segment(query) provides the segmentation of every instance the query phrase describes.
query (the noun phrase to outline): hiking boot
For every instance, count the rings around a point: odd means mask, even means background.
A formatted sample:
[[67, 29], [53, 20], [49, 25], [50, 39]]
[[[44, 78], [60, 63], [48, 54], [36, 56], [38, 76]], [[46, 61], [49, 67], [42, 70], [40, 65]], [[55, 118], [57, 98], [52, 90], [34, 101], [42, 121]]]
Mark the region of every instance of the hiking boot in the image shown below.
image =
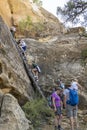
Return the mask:
[[60, 127], [62, 126], [58, 125], [58, 130], [62, 130], [64, 129]]

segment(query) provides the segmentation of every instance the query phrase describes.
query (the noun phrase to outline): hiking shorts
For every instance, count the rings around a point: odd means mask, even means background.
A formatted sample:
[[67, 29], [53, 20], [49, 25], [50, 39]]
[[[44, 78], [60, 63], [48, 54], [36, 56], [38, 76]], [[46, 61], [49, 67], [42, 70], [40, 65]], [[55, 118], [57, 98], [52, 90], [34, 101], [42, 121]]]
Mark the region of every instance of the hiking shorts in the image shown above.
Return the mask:
[[62, 114], [61, 107], [60, 105], [58, 108], [57, 106], [57, 112], [56, 110], [55, 115], [61, 115]]
[[66, 110], [67, 116], [68, 118], [72, 117], [76, 118], [74, 117], [77, 117], [77, 110], [78, 112], [77, 106], [72, 106], [68, 104], [66, 106]]
[[22, 47], [23, 51], [26, 51], [26, 46], [24, 46]]

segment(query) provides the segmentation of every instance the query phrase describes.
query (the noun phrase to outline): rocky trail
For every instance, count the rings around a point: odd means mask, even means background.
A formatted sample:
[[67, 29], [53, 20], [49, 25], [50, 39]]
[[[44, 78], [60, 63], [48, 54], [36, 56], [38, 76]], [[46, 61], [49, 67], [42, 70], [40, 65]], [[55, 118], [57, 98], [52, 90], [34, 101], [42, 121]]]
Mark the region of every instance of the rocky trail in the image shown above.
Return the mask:
[[[86, 114], [87, 110], [84, 110], [83, 112], [79, 110], [78, 113], [78, 118], [79, 126], [79, 130], [87, 130], [87, 114], [86, 117], [84, 115], [85, 112]], [[62, 122], [62, 126], [63, 130], [70, 130], [69, 120], [66, 118], [65, 110], [62, 112], [64, 113]], [[53, 122], [49, 125], [50, 124], [46, 124], [43, 128], [43, 129], [40, 130], [55, 130], [54, 127], [54, 122], [52, 121]], [[84, 117], [85, 118], [85, 122], [84, 119]]]

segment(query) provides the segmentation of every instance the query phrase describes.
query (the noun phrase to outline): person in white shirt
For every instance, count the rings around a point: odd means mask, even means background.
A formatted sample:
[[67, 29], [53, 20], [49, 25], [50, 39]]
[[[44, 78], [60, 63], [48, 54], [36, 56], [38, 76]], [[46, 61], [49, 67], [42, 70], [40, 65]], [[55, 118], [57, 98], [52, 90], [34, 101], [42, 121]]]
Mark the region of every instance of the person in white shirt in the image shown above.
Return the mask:
[[78, 88], [82, 89], [82, 86], [79, 84], [77, 79], [73, 79], [71, 83], [71, 87], [69, 88], [74, 89], [78, 91]]
[[27, 46], [24, 40], [22, 39], [18, 41], [18, 44], [21, 49], [23, 53], [24, 55], [27, 47]]

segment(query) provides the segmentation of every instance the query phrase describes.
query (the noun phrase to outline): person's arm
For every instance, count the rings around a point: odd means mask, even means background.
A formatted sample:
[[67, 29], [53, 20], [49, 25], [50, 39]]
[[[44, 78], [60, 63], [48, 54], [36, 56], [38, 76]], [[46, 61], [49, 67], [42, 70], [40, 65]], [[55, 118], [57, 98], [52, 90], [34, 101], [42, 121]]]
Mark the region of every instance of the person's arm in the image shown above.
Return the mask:
[[64, 104], [64, 108], [66, 108], [66, 104], [67, 96], [67, 89], [65, 89], [63, 93], [64, 97], [63, 104]]
[[52, 100], [54, 108], [55, 112], [56, 110], [55, 98], [53, 96]]
[[78, 83], [77, 84], [81, 91], [83, 88], [79, 83]]
[[63, 101], [61, 99], [60, 105], [61, 103], [61, 108], [63, 108]]
[[64, 101], [63, 99], [64, 108], [66, 108], [66, 95], [64, 95]]

